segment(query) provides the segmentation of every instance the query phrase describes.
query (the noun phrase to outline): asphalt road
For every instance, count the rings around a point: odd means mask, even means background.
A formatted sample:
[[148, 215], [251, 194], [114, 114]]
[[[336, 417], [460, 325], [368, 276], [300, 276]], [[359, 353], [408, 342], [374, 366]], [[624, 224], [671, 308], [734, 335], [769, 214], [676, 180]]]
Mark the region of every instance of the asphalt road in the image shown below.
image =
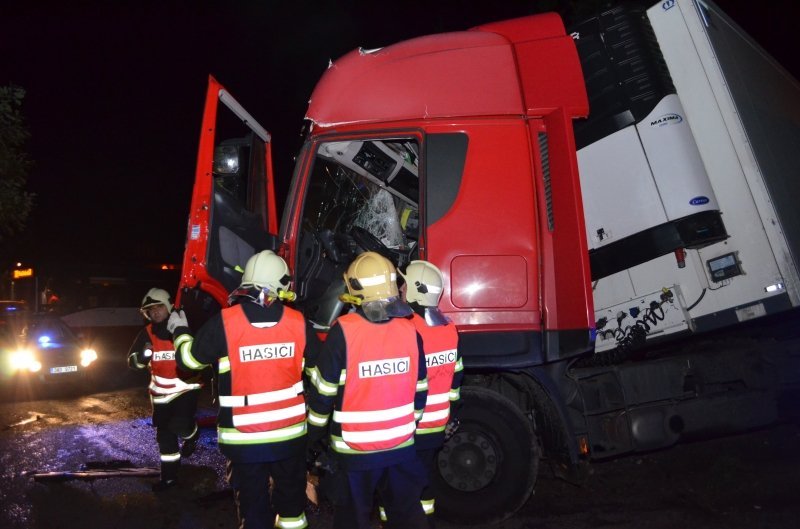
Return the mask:
[[[122, 375], [115, 382], [124, 388], [97, 393], [88, 387], [39, 393], [14, 401], [8, 394], [0, 407], [0, 527], [11, 529], [177, 528], [212, 529], [237, 527], [234, 505], [224, 480], [224, 460], [217, 451], [214, 429], [203, 428], [198, 450], [181, 468], [181, 487], [156, 496], [149, 488], [155, 478], [131, 477], [57, 483], [34, 482], [32, 471], [75, 470], [88, 461], [128, 460], [139, 467], [158, 467], [158, 458], [143, 381]], [[540, 477], [535, 494], [521, 512], [494, 529], [683, 528], [756, 528], [785, 529], [797, 527], [800, 514], [797, 492], [800, 488], [800, 428], [796, 422], [787, 422], [762, 430], [720, 439], [683, 444], [664, 451], [595, 463], [589, 481], [581, 488], [550, 477], [545, 469]], [[321, 506], [308, 505], [311, 527], [331, 528], [331, 506], [323, 502]], [[206, 397], [199, 412], [205, 416], [214, 412]], [[455, 529], [454, 525], [439, 520], [438, 529]]]

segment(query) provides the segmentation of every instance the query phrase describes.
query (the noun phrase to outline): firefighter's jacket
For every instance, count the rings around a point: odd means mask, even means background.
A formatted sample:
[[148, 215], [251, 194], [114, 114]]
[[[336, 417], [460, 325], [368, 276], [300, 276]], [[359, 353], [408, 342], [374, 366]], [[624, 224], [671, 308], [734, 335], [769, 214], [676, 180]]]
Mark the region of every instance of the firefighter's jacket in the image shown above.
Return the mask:
[[179, 365], [189, 369], [200, 370], [209, 365], [213, 366], [218, 383], [219, 402], [218, 423], [218, 442], [221, 452], [232, 461], [246, 463], [277, 461], [304, 453], [306, 444], [305, 406], [302, 391], [302, 375], [304, 355], [317, 346], [316, 334], [300, 313], [277, 302], [265, 307], [249, 301], [243, 301], [211, 317], [193, 339], [188, 328], [179, 328], [174, 331]]
[[305, 344], [305, 323], [302, 315], [296, 310], [285, 308], [281, 319], [272, 326], [256, 327], [249, 322], [240, 304], [221, 311], [228, 349], [228, 366], [221, 358], [219, 362], [219, 372], [230, 371], [231, 382], [229, 395], [219, 394], [219, 405], [232, 409], [232, 429], [220, 427], [219, 438], [220, 444], [231, 444], [253, 442], [275, 442], [305, 434], [305, 405], [302, 379]]
[[202, 386], [200, 374], [180, 369], [177, 365], [175, 357], [175, 347], [164, 322], [157, 324], [150, 323], [146, 326], [135, 341], [129, 356], [129, 366], [135, 369], [149, 368], [151, 379], [148, 389], [153, 405], [159, 405], [166, 404], [189, 391], [197, 390]]
[[412, 319], [416, 329], [422, 338], [427, 371], [428, 391], [425, 408], [417, 428], [415, 444], [418, 450], [438, 447], [443, 443], [445, 429], [451, 414], [451, 404], [459, 400], [461, 381], [463, 377], [463, 364], [458, 348], [458, 334], [455, 326], [452, 322], [445, 325], [429, 326], [423, 317], [415, 313]]
[[308, 402], [309, 411], [308, 420], [312, 437], [319, 437], [324, 428], [329, 427], [331, 446], [344, 467], [352, 470], [385, 467], [415, 457], [413, 435], [425, 404], [427, 383], [422, 342], [411, 321], [404, 318], [394, 318], [386, 322], [372, 323], [357, 311], [338, 318], [329, 333], [316, 365], [307, 368], [307, 376], [310, 380]]

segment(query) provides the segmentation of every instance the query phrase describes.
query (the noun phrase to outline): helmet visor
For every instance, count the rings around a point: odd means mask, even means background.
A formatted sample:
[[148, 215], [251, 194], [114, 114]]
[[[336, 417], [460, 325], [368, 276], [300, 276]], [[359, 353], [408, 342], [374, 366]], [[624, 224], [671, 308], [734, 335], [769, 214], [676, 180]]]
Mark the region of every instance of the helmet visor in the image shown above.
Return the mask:
[[431, 327], [447, 325], [449, 321], [445, 315], [436, 307], [425, 307], [425, 320], [427, 325]]
[[405, 317], [410, 316], [413, 312], [409, 305], [404, 302], [398, 297], [393, 298], [370, 301], [362, 303], [361, 307], [365, 315], [369, 321], [376, 322], [386, 321], [392, 318]]

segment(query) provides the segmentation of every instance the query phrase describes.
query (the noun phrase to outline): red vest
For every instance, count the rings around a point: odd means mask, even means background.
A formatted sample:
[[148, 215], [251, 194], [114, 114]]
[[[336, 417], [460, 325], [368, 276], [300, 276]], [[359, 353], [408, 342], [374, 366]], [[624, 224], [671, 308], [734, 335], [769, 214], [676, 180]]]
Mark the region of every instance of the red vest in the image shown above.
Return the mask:
[[438, 326], [428, 326], [424, 318], [415, 313], [413, 317], [413, 321], [417, 331], [422, 336], [427, 368], [428, 392], [424, 413], [418, 425], [418, 430], [435, 429], [440, 430], [446, 425], [449, 419], [450, 405], [450, 395], [457, 359], [458, 334], [456, 328], [452, 323]]
[[372, 323], [357, 314], [348, 314], [338, 318], [346, 342], [346, 378], [341, 410], [334, 411], [333, 420], [341, 425], [343, 442], [351, 449], [362, 451], [375, 451], [395, 448], [411, 438], [415, 430], [414, 401], [417, 386], [419, 354], [414, 326], [408, 319], [394, 318], [385, 323]]
[[185, 392], [200, 387], [198, 375], [192, 375], [178, 369], [175, 359], [176, 352], [172, 340], [161, 339], [155, 335], [152, 329], [152, 324], [148, 324], [146, 329], [152, 348], [152, 353], [149, 364], [151, 375], [151, 381], [149, 391], [155, 403], [165, 403]]
[[258, 327], [250, 323], [240, 304], [221, 311], [230, 361], [231, 395], [220, 395], [220, 406], [232, 407], [233, 425], [238, 431], [251, 433], [271, 431], [304, 422], [306, 413], [302, 382], [303, 356], [306, 344], [305, 323], [302, 314], [291, 308], [284, 306], [281, 320], [271, 327]]

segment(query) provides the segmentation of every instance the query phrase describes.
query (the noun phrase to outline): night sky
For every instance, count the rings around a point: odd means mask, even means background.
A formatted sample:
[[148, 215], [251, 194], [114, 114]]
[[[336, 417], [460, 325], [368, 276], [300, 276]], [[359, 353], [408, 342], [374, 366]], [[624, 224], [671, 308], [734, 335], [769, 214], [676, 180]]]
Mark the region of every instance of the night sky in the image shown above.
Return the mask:
[[[119, 2], [66, 2], [45, 7], [38, 1], [0, 8], [0, 85], [16, 84], [28, 91], [22, 108], [32, 136], [27, 148], [35, 164], [29, 179], [29, 189], [37, 194], [35, 210], [23, 235], [1, 244], [0, 267], [15, 259], [31, 262], [94, 262], [123, 263], [181, 262], [207, 75], [212, 74], [273, 134], [274, 161], [279, 190], [287, 188], [308, 98], [328, 63], [356, 47], [375, 48], [423, 34], [464, 29], [483, 23], [536, 13], [549, 6], [559, 8], [569, 17], [568, 2], [551, 0], [460, 2], [445, 0], [391, 2], [263, 0], [251, 2], [138, 2], [126, 8]], [[797, 76], [797, 43], [789, 40], [794, 1], [769, 1], [766, 7], [742, 0], [718, 1], [762, 45]]]

